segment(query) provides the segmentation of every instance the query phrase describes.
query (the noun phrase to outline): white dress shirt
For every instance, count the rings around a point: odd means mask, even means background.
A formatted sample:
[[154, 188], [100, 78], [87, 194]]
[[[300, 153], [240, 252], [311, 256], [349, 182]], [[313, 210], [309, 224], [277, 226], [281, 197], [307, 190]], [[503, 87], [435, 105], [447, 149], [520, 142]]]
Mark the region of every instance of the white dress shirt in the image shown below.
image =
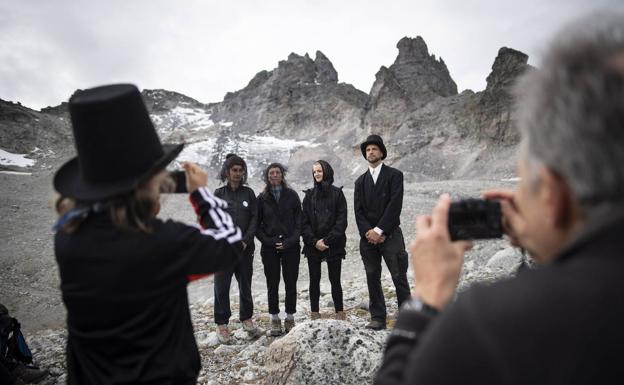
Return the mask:
[[[383, 162], [381, 162], [378, 166], [374, 167], [369, 166], [369, 171], [371, 174], [374, 184], [376, 184], [378, 178], [381, 170], [382, 168]], [[383, 234], [383, 230], [378, 227], [376, 227], [373, 229], [377, 234], [381, 235]]]

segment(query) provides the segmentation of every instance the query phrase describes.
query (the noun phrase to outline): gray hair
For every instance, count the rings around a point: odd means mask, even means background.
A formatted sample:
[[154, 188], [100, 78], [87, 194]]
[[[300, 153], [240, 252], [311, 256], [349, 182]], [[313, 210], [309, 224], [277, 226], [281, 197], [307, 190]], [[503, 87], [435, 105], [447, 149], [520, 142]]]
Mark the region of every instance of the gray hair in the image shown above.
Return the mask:
[[518, 125], [522, 135], [520, 154], [529, 164], [529, 169], [537, 163], [547, 167], [562, 177], [568, 184], [582, 208], [599, 203], [614, 203], [621, 205], [624, 200], [624, 13], [606, 14], [595, 14], [569, 26], [558, 34], [544, 59], [540, 69], [529, 71], [516, 85], [518, 117]]

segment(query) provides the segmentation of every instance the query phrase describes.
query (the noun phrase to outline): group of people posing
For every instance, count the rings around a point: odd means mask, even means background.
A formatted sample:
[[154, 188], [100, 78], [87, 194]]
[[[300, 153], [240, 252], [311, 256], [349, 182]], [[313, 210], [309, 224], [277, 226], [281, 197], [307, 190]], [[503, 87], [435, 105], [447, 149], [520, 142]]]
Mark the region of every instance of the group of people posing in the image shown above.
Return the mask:
[[[302, 239], [309, 270], [310, 319], [320, 319], [319, 304], [322, 263], [326, 261], [336, 319], [345, 320], [341, 275], [342, 260], [346, 257], [347, 202], [341, 187], [334, 186], [334, 170], [328, 162], [320, 159], [312, 165], [313, 187], [305, 191], [303, 202], [286, 181], [286, 169], [281, 163], [272, 163], [263, 171], [264, 189], [257, 197], [247, 184], [247, 166], [245, 160], [234, 154], [227, 154], [219, 177], [224, 184], [213, 193], [228, 203], [226, 210], [243, 233], [243, 256], [237, 264], [216, 274], [214, 282], [215, 300], [214, 314], [219, 340], [226, 344], [231, 338], [228, 325], [231, 314], [229, 292], [233, 275], [238, 281], [240, 300], [239, 316], [243, 329], [252, 334], [259, 332], [252, 319], [253, 307], [251, 288], [254, 253], [254, 235], [261, 242], [260, 252], [266, 279], [269, 311], [271, 319], [270, 335], [277, 336], [289, 331], [295, 324], [294, 315], [296, 311], [297, 289]], [[397, 290], [399, 304], [409, 297], [410, 291], [406, 275], [408, 260], [399, 220], [403, 196], [403, 177], [401, 172], [383, 164], [387, 151], [381, 137], [371, 134], [361, 146], [361, 150], [369, 165], [369, 169], [355, 183], [354, 205], [356, 220], [361, 237], [360, 250], [364, 263], [369, 291], [371, 320], [367, 327], [376, 330], [386, 328], [386, 306], [381, 284], [381, 258], [385, 260]], [[280, 272], [285, 284], [285, 320], [280, 320], [279, 290]]]
[[[212, 193], [206, 187], [208, 179], [206, 172], [194, 163], [183, 163], [184, 172], [166, 172], [165, 167], [182, 151], [183, 145], [161, 145], [138, 88], [129, 84], [117, 84], [76, 91], [70, 99], [69, 107], [77, 155], [58, 170], [54, 178], [59, 218], [55, 226], [55, 252], [60, 274], [63, 299], [67, 309], [68, 338], [67, 351], [68, 383], [130, 383], [149, 382], [194, 383], [201, 366], [188, 308], [187, 285], [189, 281], [213, 273], [215, 296], [214, 314], [219, 339], [225, 343], [231, 338], [228, 325], [231, 314], [229, 294], [232, 276], [236, 277], [240, 291], [240, 318], [243, 330], [255, 335], [259, 331], [253, 320], [253, 302], [251, 291], [255, 236], [260, 241], [271, 319], [270, 333], [275, 336], [294, 328], [302, 237], [310, 273], [311, 319], [319, 319], [321, 264], [327, 262], [337, 319], [346, 319], [340, 280], [342, 260], [346, 254], [347, 203], [341, 188], [334, 186], [334, 171], [329, 163], [320, 159], [312, 165], [313, 187], [307, 190], [302, 204], [297, 193], [286, 182], [286, 168], [278, 163], [271, 163], [263, 173], [265, 188], [257, 195], [247, 184], [247, 167], [244, 159], [231, 153], [226, 158], [219, 177], [225, 184]], [[403, 174], [383, 164], [387, 151], [381, 137], [372, 134], [360, 147], [370, 167], [355, 183], [354, 211], [361, 239], [360, 246], [370, 294], [371, 321], [366, 327], [378, 330], [386, 327], [386, 306], [381, 284], [381, 258], [385, 260], [396, 286], [400, 304], [410, 296], [406, 274], [408, 262], [399, 220], [403, 196]], [[188, 192], [199, 221], [199, 227], [158, 219], [161, 193]], [[280, 274], [285, 282], [285, 321], [280, 320], [279, 290]]]

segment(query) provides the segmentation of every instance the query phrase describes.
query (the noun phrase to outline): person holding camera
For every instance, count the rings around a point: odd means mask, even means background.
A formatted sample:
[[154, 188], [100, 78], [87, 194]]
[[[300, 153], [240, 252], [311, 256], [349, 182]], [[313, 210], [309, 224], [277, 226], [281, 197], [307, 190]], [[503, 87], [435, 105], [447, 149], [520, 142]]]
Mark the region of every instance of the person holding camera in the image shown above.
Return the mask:
[[369, 296], [369, 310], [372, 318], [365, 328], [376, 330], [386, 329], [386, 306], [383, 291], [381, 285], [382, 257], [389, 270], [395, 287], [399, 306], [410, 296], [410, 289], [406, 274], [408, 266], [408, 258], [400, 225], [400, 217], [403, 200], [403, 172], [382, 163], [388, 153], [381, 137], [377, 135], [370, 135], [360, 146], [362, 154], [368, 162], [368, 170], [355, 180], [354, 201], [354, 208], [358, 229], [361, 237], [360, 242], [360, 253], [365, 267]]
[[181, 152], [183, 145], [161, 145], [139, 90], [131, 84], [117, 84], [76, 91], [68, 101], [77, 155], [61, 167], [54, 176], [54, 186], [60, 197], [55, 205], [60, 216], [55, 228], [54, 248], [60, 274], [62, 295], [67, 311], [67, 384], [157, 383], [162, 384], [195, 384], [201, 365], [190, 316], [187, 292], [188, 276], [228, 269], [236, 263], [242, 250], [242, 233], [225, 211], [227, 204], [206, 189], [207, 175], [197, 164], [185, 163], [185, 186], [203, 228], [158, 219], [160, 193], [174, 191], [176, 187], [165, 167]]
[[282, 324], [280, 318], [279, 295], [280, 269], [284, 280], [286, 294], [285, 303], [286, 318], [284, 322], [284, 329], [287, 333], [295, 326], [294, 315], [296, 309], [297, 289], [296, 285], [298, 277], [300, 257], [301, 213], [301, 204], [298, 194], [288, 186], [285, 179], [286, 168], [279, 163], [271, 163], [263, 173], [265, 187], [258, 197], [258, 229], [256, 235], [261, 243], [261, 254], [267, 285], [267, 290], [271, 327], [270, 332], [272, 336], [282, 335]]
[[624, 39], [624, 13], [611, 12], [582, 19], [559, 33], [543, 59], [541, 68], [528, 71], [516, 86], [518, 97], [518, 126], [522, 136], [518, 162], [519, 182], [515, 191], [488, 191], [484, 198], [500, 200], [505, 231], [512, 244], [528, 251], [538, 265], [537, 269], [524, 269], [515, 277], [485, 286], [476, 285], [452, 301], [460, 275], [465, 251], [471, 246], [468, 241], [451, 242], [448, 229], [449, 196], [442, 196], [430, 216], [418, 216], [416, 224], [416, 238], [410, 247], [415, 284], [412, 298], [403, 307], [388, 341], [382, 366], [377, 375], [376, 384], [466, 383], [483, 384], [594, 384], [619, 382], [623, 378], [622, 351], [624, 344], [624, 254]]
[[214, 315], [219, 341], [223, 343], [228, 343], [231, 337], [228, 327], [229, 319], [231, 315], [230, 302], [230, 287], [233, 274], [236, 278], [238, 283], [240, 301], [239, 318], [245, 331], [253, 337], [259, 332], [252, 319], [253, 311], [253, 299], [251, 293], [251, 286], [253, 271], [253, 262], [255, 246], [254, 239], [257, 227], [257, 200], [254, 191], [246, 185], [247, 181], [247, 166], [245, 161], [240, 157], [234, 154], [228, 154], [220, 172], [220, 179], [227, 184], [215, 190], [214, 195], [226, 201], [228, 205], [226, 210], [243, 233], [243, 246], [244, 250], [241, 259], [233, 268], [217, 273], [214, 279], [214, 290], [215, 296]]
[[302, 236], [304, 243], [304, 254], [307, 258], [310, 278], [309, 288], [311, 316], [312, 320], [320, 318], [319, 305], [321, 270], [321, 265], [324, 260], [327, 264], [333, 301], [337, 319], [345, 321], [346, 317], [343, 306], [343, 294], [340, 280], [342, 259], [346, 256], [345, 247], [346, 243], [347, 213], [347, 204], [342, 189], [333, 185], [334, 177], [334, 171], [330, 164], [322, 159], [313, 164], [312, 171], [314, 184], [313, 188], [306, 190], [303, 202], [303, 213]]

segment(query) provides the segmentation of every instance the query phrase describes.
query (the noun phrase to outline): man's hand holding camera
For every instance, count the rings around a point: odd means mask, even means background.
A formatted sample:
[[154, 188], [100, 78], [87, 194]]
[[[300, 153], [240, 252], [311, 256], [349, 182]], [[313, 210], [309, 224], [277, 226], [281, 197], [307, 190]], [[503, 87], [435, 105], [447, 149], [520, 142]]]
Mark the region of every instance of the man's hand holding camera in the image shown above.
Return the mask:
[[424, 302], [433, 307], [439, 309], [443, 308], [453, 296], [459, 279], [464, 258], [464, 253], [472, 247], [472, 243], [468, 241], [461, 241], [451, 242], [448, 229], [448, 214], [451, 202], [451, 198], [445, 193], [439, 199], [431, 215], [418, 216], [416, 220], [416, 237], [410, 246], [412, 267], [414, 272], [414, 295]]

